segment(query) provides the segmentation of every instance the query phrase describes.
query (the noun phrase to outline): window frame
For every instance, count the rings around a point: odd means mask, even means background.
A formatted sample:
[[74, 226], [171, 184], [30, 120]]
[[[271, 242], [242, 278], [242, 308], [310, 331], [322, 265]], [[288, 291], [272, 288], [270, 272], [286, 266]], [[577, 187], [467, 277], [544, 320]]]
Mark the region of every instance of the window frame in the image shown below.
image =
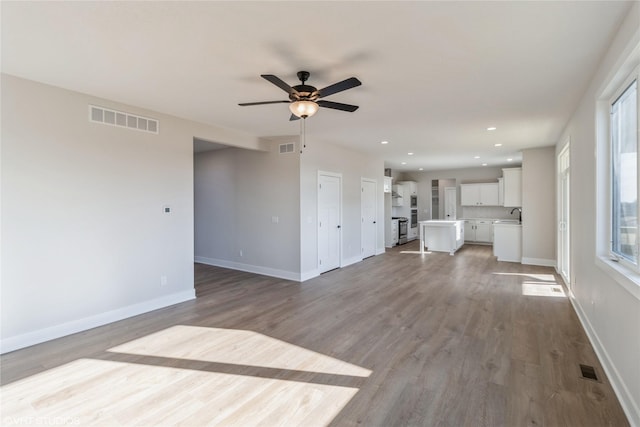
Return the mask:
[[608, 218], [607, 222], [608, 236], [608, 254], [611, 260], [634, 273], [640, 274], [640, 228], [638, 229], [635, 242], [636, 250], [634, 262], [614, 251], [613, 247], [614, 237], [613, 227], [615, 207], [613, 198], [614, 192], [614, 167], [613, 162], [615, 154], [614, 149], [613, 138], [612, 113], [613, 105], [621, 99], [625, 93], [635, 82], [636, 86], [636, 155], [638, 158], [636, 162], [636, 184], [637, 200], [636, 215], [637, 221], [640, 220], [640, 136], [638, 132], [640, 124], [640, 67], [636, 67], [617, 87], [607, 102], [608, 114], [607, 126], [608, 130], [608, 138], [607, 142], [608, 158], [607, 190], [608, 196]]
[[[610, 79], [602, 85], [597, 93], [595, 108], [596, 170], [593, 178], [596, 195], [595, 213], [596, 219], [596, 242], [594, 258], [595, 264], [601, 271], [614, 280], [636, 298], [640, 301], [640, 269], [631, 263], [621, 262], [612, 252], [612, 227], [611, 136], [611, 105], [631, 83], [636, 78], [640, 87], [640, 43], [633, 50], [634, 52], [626, 60], [621, 62], [617, 71], [612, 73]], [[640, 89], [637, 96], [640, 98]]]

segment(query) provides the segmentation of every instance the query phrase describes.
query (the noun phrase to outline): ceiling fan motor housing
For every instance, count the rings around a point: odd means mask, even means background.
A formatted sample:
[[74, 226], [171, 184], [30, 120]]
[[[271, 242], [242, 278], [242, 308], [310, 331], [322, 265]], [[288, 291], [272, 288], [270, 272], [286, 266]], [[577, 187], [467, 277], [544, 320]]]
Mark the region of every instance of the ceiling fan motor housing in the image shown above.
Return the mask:
[[301, 84], [303, 85], [299, 85], [293, 86], [293, 90], [289, 96], [290, 100], [294, 101], [305, 100], [311, 101], [315, 101], [319, 98], [319, 93], [317, 89], [313, 86]]

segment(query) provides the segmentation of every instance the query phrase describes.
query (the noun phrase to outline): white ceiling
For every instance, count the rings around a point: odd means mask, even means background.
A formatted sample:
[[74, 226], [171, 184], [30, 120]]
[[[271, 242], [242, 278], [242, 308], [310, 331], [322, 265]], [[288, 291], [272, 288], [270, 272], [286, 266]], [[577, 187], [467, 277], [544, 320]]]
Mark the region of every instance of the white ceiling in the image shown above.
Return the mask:
[[2, 72], [186, 118], [267, 137], [298, 134], [300, 122], [290, 122], [287, 104], [240, 107], [237, 103], [287, 99], [284, 92], [259, 76], [273, 73], [292, 85], [297, 84], [296, 71], [310, 70], [309, 84], [320, 88], [355, 75], [364, 85], [326, 98], [361, 106], [355, 113], [323, 109], [307, 121], [307, 142], [315, 144], [334, 143], [385, 158], [385, 166], [400, 170], [437, 169], [505, 164], [508, 156], [519, 160], [521, 149], [555, 144], [631, 3], [618, 1], [590, 2], [549, 1], [545, 2], [341, 2], [269, 2], [2, 2]]

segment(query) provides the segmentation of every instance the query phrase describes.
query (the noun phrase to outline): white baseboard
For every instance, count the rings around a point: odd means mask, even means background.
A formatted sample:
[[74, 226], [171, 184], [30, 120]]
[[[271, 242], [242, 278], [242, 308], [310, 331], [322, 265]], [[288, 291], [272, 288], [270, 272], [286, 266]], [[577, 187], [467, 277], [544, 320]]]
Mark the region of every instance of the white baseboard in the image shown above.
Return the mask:
[[624, 381], [612, 362], [606, 350], [602, 344], [598, 336], [592, 327], [583, 309], [571, 292], [569, 298], [574, 309], [598, 358], [601, 363], [619, 401], [632, 427], [640, 427], [640, 411]]
[[302, 272], [300, 276], [300, 282], [303, 282], [319, 276], [320, 274], [318, 269], [314, 269], [306, 272]]
[[41, 329], [16, 336], [5, 338], [0, 341], [0, 354], [2, 354], [76, 333], [80, 332], [152, 311], [180, 303], [190, 300], [195, 299], [195, 288], [190, 290], [176, 293], [140, 303], [120, 308], [88, 317]]
[[531, 258], [529, 257], [522, 257], [521, 264], [532, 265], [543, 266], [552, 267], [556, 268], [556, 260], [550, 259]]
[[253, 273], [289, 280], [300, 282], [301, 281], [301, 274], [296, 272], [289, 271], [254, 265], [225, 260], [203, 257], [197, 256], [193, 258], [195, 262], [215, 266]]

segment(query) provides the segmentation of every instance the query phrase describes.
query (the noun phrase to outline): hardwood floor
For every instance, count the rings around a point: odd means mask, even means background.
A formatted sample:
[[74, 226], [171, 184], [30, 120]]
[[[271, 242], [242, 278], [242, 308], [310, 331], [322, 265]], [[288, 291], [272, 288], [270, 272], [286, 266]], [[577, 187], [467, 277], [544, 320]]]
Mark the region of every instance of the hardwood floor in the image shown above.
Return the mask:
[[[346, 268], [335, 270], [301, 284], [289, 281], [196, 264], [196, 300], [4, 355], [1, 360], [3, 425], [31, 422], [83, 425], [188, 425], [481, 426], [627, 426], [628, 422], [552, 268], [496, 262], [490, 247], [466, 245], [453, 256], [439, 252], [420, 256], [415, 241]], [[581, 379], [579, 364], [594, 365], [601, 382]]]

